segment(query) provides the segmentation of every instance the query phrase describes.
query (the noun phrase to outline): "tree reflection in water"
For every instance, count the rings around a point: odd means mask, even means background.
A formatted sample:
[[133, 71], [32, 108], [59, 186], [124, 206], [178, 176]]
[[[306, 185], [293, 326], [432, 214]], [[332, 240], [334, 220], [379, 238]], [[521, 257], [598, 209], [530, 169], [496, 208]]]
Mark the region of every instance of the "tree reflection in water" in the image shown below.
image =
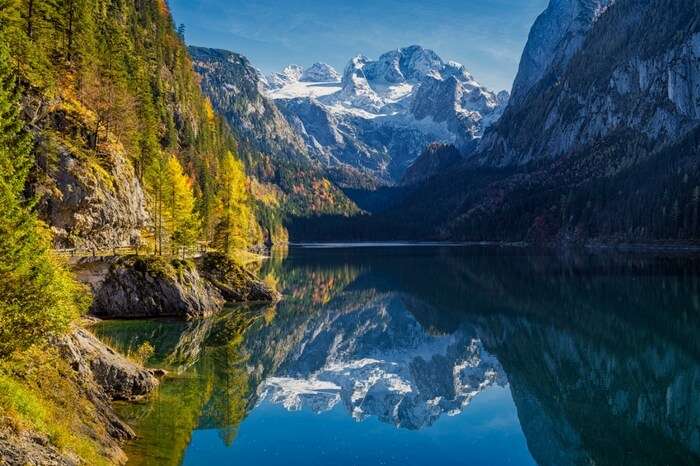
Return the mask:
[[697, 464], [700, 460], [700, 275], [696, 258], [614, 255], [560, 255], [521, 249], [455, 248], [291, 249], [288, 257], [264, 263], [260, 273], [274, 275], [286, 298], [275, 307], [239, 306], [211, 319], [187, 323], [168, 321], [102, 323], [99, 334], [123, 350], [149, 340], [157, 350], [149, 364], [166, 367], [172, 374], [153, 398], [142, 403], [121, 405], [120, 411], [141, 436], [128, 447], [133, 464], [180, 464], [194, 429], [219, 429], [222, 439], [230, 446], [244, 417], [263, 399], [290, 407], [322, 411], [338, 403], [357, 420], [371, 415], [400, 428], [427, 429], [442, 415], [467, 409], [471, 400], [491, 384], [509, 384], [531, 455], [540, 465]]

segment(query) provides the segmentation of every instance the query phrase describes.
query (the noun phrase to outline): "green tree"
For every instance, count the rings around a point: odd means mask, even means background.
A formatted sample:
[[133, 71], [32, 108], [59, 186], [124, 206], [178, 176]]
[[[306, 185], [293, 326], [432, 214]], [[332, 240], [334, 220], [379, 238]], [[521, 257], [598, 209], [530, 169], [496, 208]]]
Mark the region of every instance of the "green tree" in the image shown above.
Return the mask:
[[168, 179], [168, 167], [167, 160], [163, 153], [159, 153], [151, 162], [147, 168], [145, 174], [145, 186], [150, 198], [149, 203], [150, 211], [153, 218], [153, 229], [155, 241], [155, 253], [161, 255], [163, 251], [163, 244], [166, 234], [164, 218], [165, 206], [165, 201]]
[[27, 348], [65, 330], [70, 322], [77, 317], [86, 304], [84, 295], [80, 287], [52, 254], [49, 248], [48, 234], [31, 210], [32, 204], [24, 198], [23, 193], [31, 163], [30, 156], [31, 138], [24, 130], [20, 115], [19, 98], [6, 44], [0, 32], [0, 205], [4, 206], [0, 212], [0, 357], [7, 356], [15, 351]]

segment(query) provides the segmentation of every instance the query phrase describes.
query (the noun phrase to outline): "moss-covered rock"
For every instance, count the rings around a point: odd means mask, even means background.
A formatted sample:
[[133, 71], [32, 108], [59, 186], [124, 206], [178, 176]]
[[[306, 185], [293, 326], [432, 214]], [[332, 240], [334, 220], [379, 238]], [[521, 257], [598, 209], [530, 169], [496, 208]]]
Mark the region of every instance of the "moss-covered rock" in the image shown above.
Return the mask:
[[148, 257], [128, 256], [117, 259], [113, 262], [100, 285], [94, 288], [95, 296], [91, 310], [93, 315], [112, 318], [159, 317], [177, 317], [192, 318], [208, 316], [218, 311], [223, 307], [224, 299], [218, 289], [202, 277], [192, 261], [184, 260], [171, 260], [159, 257]]
[[198, 266], [202, 275], [216, 287], [227, 301], [234, 302], [277, 301], [282, 297], [278, 292], [259, 280], [250, 272], [222, 253], [209, 253], [198, 259]]

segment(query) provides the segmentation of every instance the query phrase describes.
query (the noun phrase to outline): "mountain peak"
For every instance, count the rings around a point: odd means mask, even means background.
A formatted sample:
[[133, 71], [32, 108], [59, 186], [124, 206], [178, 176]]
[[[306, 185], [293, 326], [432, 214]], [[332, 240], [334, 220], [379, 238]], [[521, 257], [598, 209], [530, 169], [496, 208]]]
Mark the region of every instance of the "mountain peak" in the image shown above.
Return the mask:
[[341, 76], [333, 67], [325, 63], [317, 62], [310, 67], [304, 70], [300, 76], [298, 81], [307, 82], [336, 82], [340, 81]]
[[273, 73], [265, 78], [265, 81], [268, 88], [273, 89], [278, 89], [283, 87], [288, 84], [299, 81], [304, 71], [303, 67], [293, 64], [287, 66], [280, 72]]

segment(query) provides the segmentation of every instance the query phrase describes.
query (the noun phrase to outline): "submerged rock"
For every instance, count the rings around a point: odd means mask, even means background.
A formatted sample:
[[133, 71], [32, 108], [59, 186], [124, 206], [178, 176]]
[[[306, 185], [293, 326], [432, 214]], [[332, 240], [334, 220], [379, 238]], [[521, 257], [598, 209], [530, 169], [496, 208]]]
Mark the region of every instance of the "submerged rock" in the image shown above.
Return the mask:
[[93, 288], [95, 295], [91, 311], [93, 315], [101, 317], [120, 318], [153, 317], [181, 317], [190, 318], [203, 317], [214, 314], [223, 307], [224, 299], [218, 289], [200, 275], [193, 262], [186, 260], [170, 260], [159, 257], [145, 257], [127, 256], [115, 260], [109, 268], [103, 281], [97, 286]]
[[198, 265], [202, 275], [218, 289], [226, 300], [231, 302], [254, 301], [278, 301], [281, 297], [280, 293], [259, 280], [250, 272], [222, 253], [208, 253], [198, 260]]

